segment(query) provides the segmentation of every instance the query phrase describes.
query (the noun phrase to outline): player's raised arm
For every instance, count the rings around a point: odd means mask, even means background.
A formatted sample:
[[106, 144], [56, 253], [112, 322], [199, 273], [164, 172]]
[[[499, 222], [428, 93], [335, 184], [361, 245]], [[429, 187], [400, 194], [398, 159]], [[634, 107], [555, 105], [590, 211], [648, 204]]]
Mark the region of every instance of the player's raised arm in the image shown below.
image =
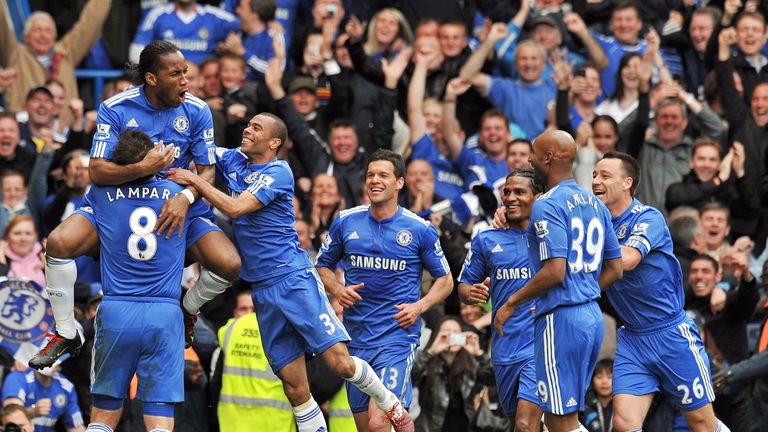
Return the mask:
[[[230, 218], [234, 219], [251, 212], [256, 211], [264, 207], [264, 204], [252, 193], [248, 190], [243, 192], [236, 198], [231, 197], [215, 188], [213, 185], [198, 175], [188, 170], [175, 168], [168, 171], [167, 178], [179, 184], [189, 186], [193, 186], [204, 198]], [[165, 226], [158, 226], [157, 231], [161, 233]]]

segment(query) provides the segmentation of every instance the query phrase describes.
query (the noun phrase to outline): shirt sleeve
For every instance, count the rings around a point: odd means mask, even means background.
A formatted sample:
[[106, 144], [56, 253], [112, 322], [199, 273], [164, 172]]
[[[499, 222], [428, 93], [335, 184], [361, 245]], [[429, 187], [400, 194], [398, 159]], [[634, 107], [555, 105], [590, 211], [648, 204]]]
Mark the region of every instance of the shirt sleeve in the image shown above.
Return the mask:
[[467, 255], [458, 278], [459, 282], [467, 284], [481, 283], [488, 274], [486, 267], [486, 259], [482, 247], [482, 236], [478, 234], [471, 242], [470, 250]]
[[24, 404], [26, 400], [27, 391], [26, 386], [26, 378], [24, 374], [20, 372], [13, 372], [8, 374], [2, 386], [2, 399], [4, 400], [10, 398], [20, 398]]
[[191, 151], [195, 164], [208, 166], [216, 163], [216, 147], [214, 141], [214, 133], [212, 115], [209, 107], [206, 105], [197, 112], [197, 120], [193, 123], [194, 128], [191, 132]]
[[438, 234], [434, 226], [430, 223], [426, 228], [422, 234], [420, 245], [420, 255], [424, 266], [433, 278], [441, 277], [450, 273], [450, 268], [443, 252], [440, 242]]
[[655, 248], [661, 243], [666, 225], [660, 213], [653, 211], [644, 211], [638, 218], [630, 229], [628, 237], [624, 245], [638, 250], [644, 258]]
[[421, 159], [426, 160], [431, 162], [433, 157], [433, 152], [436, 151], [434, 144], [428, 134], [426, 134], [417, 141], [412, 145], [411, 159]]
[[544, 200], [539, 200], [534, 203], [532, 210], [530, 221], [533, 223], [539, 255], [539, 260], [542, 262], [552, 258], [563, 258], [567, 259], [570, 245], [568, 231], [564, 218], [558, 214], [557, 209], [551, 202]]
[[336, 269], [338, 262], [342, 259], [344, 247], [343, 242], [343, 229], [341, 219], [338, 214], [334, 219], [316, 257], [316, 267], [326, 267], [332, 269]]
[[95, 158], [101, 158], [110, 159], [112, 154], [118, 143], [120, 131], [119, 126], [119, 114], [105, 104], [102, 103], [98, 110], [96, 132], [94, 135], [92, 145], [90, 152], [90, 157]]
[[616, 234], [612, 228], [612, 223], [610, 214], [607, 208], [603, 207], [604, 239], [603, 259], [616, 259], [621, 258], [621, 248]]
[[67, 394], [67, 403], [63, 420], [67, 428], [73, 428], [78, 427], [84, 424], [83, 416], [79, 408], [77, 396], [75, 389], [73, 385], [71, 390]]
[[292, 189], [293, 183], [293, 179], [285, 168], [278, 161], [263, 170], [259, 175], [256, 181], [249, 186], [247, 190], [252, 194], [265, 206], [269, 205], [270, 203], [283, 194]]

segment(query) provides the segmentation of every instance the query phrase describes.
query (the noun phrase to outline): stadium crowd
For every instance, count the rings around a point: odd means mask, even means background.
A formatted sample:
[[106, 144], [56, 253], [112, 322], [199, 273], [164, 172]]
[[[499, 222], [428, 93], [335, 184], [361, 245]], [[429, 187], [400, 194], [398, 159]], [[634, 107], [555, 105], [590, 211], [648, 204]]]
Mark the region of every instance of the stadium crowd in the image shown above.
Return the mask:
[[[398, 204], [433, 224], [452, 275], [458, 281], [474, 237], [490, 225], [511, 171], [531, 168], [532, 140], [555, 128], [571, 134], [577, 146], [572, 176], [586, 190], [607, 193], [593, 174], [596, 164], [610, 151], [624, 152], [638, 160], [642, 179], [634, 192], [640, 201], [659, 210], [666, 219], [685, 287], [685, 310], [696, 324], [709, 357], [715, 392], [714, 412], [733, 431], [768, 431], [768, 324], [768, 50], [767, 3], [754, 0], [411, 0], [389, 1], [297, 0], [57, 1], [21, 0], [31, 7], [18, 40], [11, 19], [18, 1], [0, 5], [0, 233], [0, 274], [45, 283], [43, 251], [49, 234], [78, 208], [90, 187], [89, 154], [97, 129], [98, 104], [137, 84], [129, 74], [107, 82], [99, 101], [94, 99], [90, 80], [78, 79], [75, 69], [122, 69], [156, 39], [174, 42], [187, 61], [188, 92], [205, 102], [213, 117], [213, 140], [218, 147], [237, 149], [253, 117], [265, 111], [283, 119], [289, 138], [277, 153], [293, 171], [295, 228], [300, 245], [314, 261], [340, 212], [370, 202], [365, 183], [370, 157], [379, 149], [392, 150], [406, 158], [406, 170]], [[268, 365], [248, 283], [239, 281], [201, 308], [193, 346], [185, 351], [185, 402], [176, 406], [176, 431], [295, 431], [297, 425], [281, 384]], [[515, 422], [502, 411], [490, 354], [492, 321], [491, 304], [464, 304], [456, 288], [441, 303], [420, 315], [424, 328], [409, 374], [415, 391], [410, 412], [419, 431], [515, 431]], [[24, 431], [85, 431], [91, 413], [90, 372], [96, 310], [102, 300], [99, 261], [92, 256], [77, 258], [76, 315], [86, 339], [82, 354], [41, 372], [26, 368], [29, 353], [3, 352], [2, 422], [18, 424]], [[625, 324], [605, 297], [599, 302], [606, 330], [581, 422], [591, 432], [613, 431], [611, 381], [618, 328]], [[307, 363], [310, 387], [333, 432], [356, 430], [344, 385], [320, 360]], [[657, 431], [688, 430], [678, 408], [660, 393], [654, 400], [643, 430]], [[133, 382], [118, 431], [145, 430]], [[215, 210], [217, 225], [232, 238], [232, 217]], [[201, 269], [195, 264], [185, 270], [183, 284], [191, 289]], [[436, 277], [424, 271], [421, 293], [426, 296]], [[343, 299], [330, 298], [336, 314], [343, 320]], [[215, 184], [225, 190], [229, 172], [217, 172]]]

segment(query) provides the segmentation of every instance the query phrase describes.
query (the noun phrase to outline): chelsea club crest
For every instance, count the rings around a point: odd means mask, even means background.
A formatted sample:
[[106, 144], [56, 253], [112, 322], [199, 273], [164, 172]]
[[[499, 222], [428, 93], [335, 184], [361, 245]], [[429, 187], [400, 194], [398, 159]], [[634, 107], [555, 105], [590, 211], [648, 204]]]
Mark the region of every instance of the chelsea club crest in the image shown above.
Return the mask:
[[407, 246], [412, 242], [413, 238], [413, 236], [411, 232], [407, 230], [402, 230], [397, 233], [396, 240], [399, 245], [403, 246]]
[[628, 226], [627, 224], [623, 224], [619, 229], [616, 234], [618, 239], [623, 239], [626, 237]]
[[189, 127], [189, 121], [187, 117], [182, 115], [176, 117], [173, 121], [173, 126], [176, 131], [180, 133], [183, 133], [187, 131]]

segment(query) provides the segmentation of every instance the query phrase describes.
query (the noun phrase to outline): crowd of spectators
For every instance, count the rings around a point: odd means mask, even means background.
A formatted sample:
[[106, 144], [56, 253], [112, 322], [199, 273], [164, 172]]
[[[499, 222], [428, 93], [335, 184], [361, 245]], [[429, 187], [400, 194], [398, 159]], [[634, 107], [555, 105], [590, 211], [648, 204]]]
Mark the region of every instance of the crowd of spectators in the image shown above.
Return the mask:
[[[593, 165], [609, 150], [625, 151], [638, 159], [643, 174], [636, 196], [665, 213], [686, 280], [686, 308], [696, 317], [716, 376], [723, 380], [714, 406], [718, 416], [734, 431], [768, 430], [766, 379], [727, 379], [730, 374], [764, 366], [766, 356], [748, 357], [768, 347], [768, 330], [765, 325], [768, 221], [768, 41], [766, 3], [753, 0], [401, 0], [383, 1], [301, 0], [49, 1], [27, 0], [31, 10], [18, 41], [10, 19], [12, 3], [0, 5], [0, 227], [0, 273], [44, 282], [40, 255], [47, 234], [78, 207], [89, 186], [88, 157], [98, 103], [87, 80], [76, 81], [75, 68], [120, 69], [154, 38], [174, 41], [188, 60], [189, 92], [206, 101], [214, 117], [216, 145], [235, 149], [250, 117], [265, 110], [280, 116], [288, 125], [289, 141], [280, 151], [294, 171], [296, 226], [302, 248], [314, 254], [337, 213], [366, 202], [363, 182], [369, 154], [380, 148], [396, 150], [409, 160], [401, 205], [430, 220], [437, 228], [454, 276], [459, 274], [472, 235], [487, 225], [507, 172], [529, 166], [530, 142], [548, 128], [571, 132], [579, 147], [573, 175], [582, 186], [591, 189]], [[413, 384], [419, 391], [416, 424], [423, 430], [509, 430], [511, 424], [495, 409], [493, 373], [488, 360], [490, 309], [462, 306], [454, 292], [439, 309], [424, 316], [429, 331], [413, 368]], [[188, 403], [178, 409], [185, 413], [184, 430], [218, 430], [216, 411], [221, 382], [217, 333], [232, 316], [239, 301], [236, 286], [203, 308], [194, 355], [187, 358]], [[4, 365], [15, 380], [62, 381], [83, 415], [62, 414], [58, 423], [71, 430], [88, 421], [88, 353], [45, 375], [26, 374], [21, 361]], [[611, 348], [602, 351], [582, 422], [591, 431], [610, 431]], [[98, 263], [91, 257], [79, 258], [77, 292], [81, 322], [92, 343], [94, 310], [100, 301]], [[9, 393], [3, 387], [3, 419], [22, 413], [37, 425], [51, 426], [50, 413], [38, 404], [19, 409], [31, 399]], [[670, 430], [681, 418], [662, 400], [654, 401], [649, 430]], [[327, 383], [321, 370], [312, 375], [313, 393], [330, 401], [341, 383]], [[140, 430], [140, 407], [127, 404], [123, 430]], [[101, 101], [133, 85], [123, 76], [107, 83]], [[606, 321], [622, 326], [607, 302], [601, 302]], [[461, 347], [448, 343], [452, 333], [467, 335]], [[615, 346], [615, 332], [608, 331], [603, 346]], [[229, 220], [217, 215], [226, 232]]]

